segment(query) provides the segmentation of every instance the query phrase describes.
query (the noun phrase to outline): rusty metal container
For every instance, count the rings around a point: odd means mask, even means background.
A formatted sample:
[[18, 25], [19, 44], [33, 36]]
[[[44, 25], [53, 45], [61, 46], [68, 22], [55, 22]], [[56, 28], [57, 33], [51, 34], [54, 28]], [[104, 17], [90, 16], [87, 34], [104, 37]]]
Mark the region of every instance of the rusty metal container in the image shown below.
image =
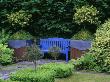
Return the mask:
[[71, 40], [70, 45], [71, 49], [70, 47], [70, 57], [71, 59], [75, 59], [79, 58], [87, 52], [89, 51], [89, 48], [91, 48], [91, 41], [87, 41], [79, 40]]

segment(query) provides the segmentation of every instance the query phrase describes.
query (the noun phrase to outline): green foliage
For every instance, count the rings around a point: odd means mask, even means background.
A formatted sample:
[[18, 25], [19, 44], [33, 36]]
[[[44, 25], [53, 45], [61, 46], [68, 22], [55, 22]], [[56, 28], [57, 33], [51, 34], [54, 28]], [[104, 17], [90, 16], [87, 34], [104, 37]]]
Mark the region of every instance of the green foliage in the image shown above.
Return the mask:
[[13, 81], [17, 81], [28, 82], [55, 82], [55, 77], [58, 78], [66, 77], [71, 75], [73, 70], [73, 65], [69, 64], [61, 63], [47, 63], [49, 64], [45, 64], [40, 66], [36, 69], [36, 71], [31, 70], [33, 69], [27, 69], [19, 70], [15, 73], [13, 73], [10, 75], [10, 79]]
[[[80, 9], [82, 6], [89, 5], [88, 8], [84, 9], [85, 10], [89, 8], [91, 9], [90, 14], [91, 15], [86, 14], [88, 15], [84, 14], [89, 11], [86, 11], [82, 14], [77, 16], [79, 17], [83, 17], [82, 15], [89, 17], [89, 16], [92, 17], [86, 20], [85, 19], [85, 18], [80, 19], [84, 21], [85, 22], [81, 22], [84, 23], [84, 27], [86, 26], [90, 28], [90, 27], [92, 28], [93, 27], [94, 29], [94, 26], [97, 27], [96, 25], [93, 26], [94, 22], [96, 24], [97, 18], [103, 22], [108, 18], [110, 17], [110, 12], [109, 14], [110, 6], [110, 1], [108, 0], [59, 0], [61, 1], [57, 0], [29, 0], [25, 1], [21, 0], [19, 1], [15, 0], [11, 1], [7, 0], [9, 1], [4, 1], [0, 3], [1, 7], [0, 8], [0, 27], [6, 29], [12, 30], [14, 32], [18, 30], [19, 29], [25, 29], [33, 33], [31, 34], [36, 35], [40, 37], [56, 37], [54, 36], [63, 37], [69, 38], [72, 37], [67, 35], [73, 35], [71, 34], [78, 32], [76, 31], [83, 27], [82, 26], [82, 24], [80, 26], [77, 24], [75, 24], [75, 20], [73, 20], [73, 14], [75, 14], [77, 9]], [[14, 15], [17, 13], [19, 13], [19, 11], [23, 11], [23, 13], [26, 12], [29, 16], [31, 12], [32, 17], [29, 18], [29, 21], [29, 22], [25, 24], [21, 23], [21, 19], [20, 22], [16, 24], [15, 22], [11, 22], [7, 21], [7, 13], [9, 16], [13, 14]], [[99, 11], [98, 14], [100, 16], [94, 16], [93, 14], [97, 12], [94, 9], [95, 6], [96, 8], [96, 10]], [[21, 25], [29, 28], [16, 28], [17, 26], [21, 27], [20, 23], [24, 25]], [[90, 8], [92, 4], [93, 6], [94, 7]], [[12, 26], [12, 23], [14, 23], [14, 26]], [[25, 17], [22, 19], [25, 20]], [[95, 33], [96, 27], [94, 30]], [[20, 15], [18, 17], [22, 15], [20, 13]], [[17, 18], [15, 15], [15, 19]], [[33, 21], [30, 22], [30, 20], [31, 20]], [[91, 21], [88, 20], [92, 19], [91, 20]], [[92, 30], [89, 31], [93, 31], [93, 29]], [[27, 16], [26, 18], [28, 18]], [[80, 20], [79, 18], [78, 20]], [[96, 21], [94, 21], [95, 19]], [[93, 10], [95, 11], [92, 11]], [[87, 23], [88, 22], [90, 23]], [[91, 23], [93, 24], [90, 24]], [[27, 25], [28, 24], [30, 25]]]
[[10, 34], [8, 33], [3, 29], [0, 31], [0, 43], [2, 44], [6, 44], [10, 37]]
[[88, 2], [88, 0], [66, 0], [67, 3], [71, 3], [72, 4], [73, 3], [75, 8], [77, 8], [81, 7], [85, 5], [86, 5], [90, 4]]
[[18, 81], [6, 80], [4, 80], [0, 79], [0, 82], [18, 82]]
[[24, 26], [29, 25], [30, 18], [33, 16], [25, 11], [21, 10], [20, 11], [9, 14], [7, 14], [7, 18], [9, 22], [9, 23], [13, 24], [11, 25], [17, 27], [15, 26], [19, 25], [22, 27], [26, 27]]
[[94, 61], [94, 57], [90, 54], [85, 54], [84, 56], [80, 56], [82, 57], [75, 60], [75, 59], [70, 60], [69, 63], [74, 65], [75, 67], [75, 69], [80, 70], [93, 70], [96, 65], [96, 63]]
[[75, 22], [79, 24], [87, 22], [91, 24], [96, 24], [97, 25], [99, 23], [97, 15], [99, 14], [99, 11], [95, 8], [97, 7], [89, 6], [83, 6], [80, 8], [76, 9], [76, 13], [75, 13], [73, 18], [75, 21]]
[[36, 61], [40, 59], [42, 56], [41, 51], [36, 44], [36, 40], [31, 46], [27, 47], [27, 53], [26, 53], [28, 57], [28, 59], [34, 63], [35, 70], [36, 72], [36, 68], [37, 62]]
[[60, 63], [48, 63], [50, 64], [45, 64], [41, 66], [40, 65], [40, 69], [46, 69], [55, 71], [55, 77], [58, 78], [62, 78], [67, 77], [71, 75], [74, 68], [74, 66], [70, 64]]
[[[72, 37], [67, 35], [73, 35], [71, 34], [78, 32], [76, 31], [83, 27], [82, 26], [82, 25], [75, 24], [75, 20], [73, 20], [73, 14], [75, 14], [76, 10], [76, 8], [79, 9], [83, 6], [87, 5], [91, 5], [88, 8], [92, 5], [94, 6], [93, 8], [93, 10], [95, 6], [97, 10], [97, 11], [101, 12], [97, 14], [100, 16], [95, 16], [92, 18], [85, 20], [85, 18], [80, 19], [84, 21], [84, 22], [88, 22], [88, 20], [92, 19], [92, 24], [93, 23], [95, 22], [96, 24], [95, 17], [97, 18], [98, 17], [101, 22], [103, 22], [108, 18], [110, 17], [110, 12], [109, 14], [110, 6], [110, 1], [108, 0], [25, 0], [27, 1], [19, 0], [21, 1], [14, 0], [10, 1], [5, 0], [1, 0], [4, 1], [0, 3], [1, 7], [0, 8], [0, 27], [6, 29], [12, 30], [14, 32], [18, 30], [19, 29], [25, 29], [33, 33], [31, 34], [36, 35], [40, 37], [56, 37], [54, 36], [63, 37], [69, 38]], [[17, 13], [19, 13], [19, 11], [23, 11], [23, 13], [26, 12], [29, 16], [31, 12], [32, 17], [29, 18], [29, 20], [33, 20], [32, 21], [25, 24], [20, 20], [20, 22], [17, 22], [17, 25], [15, 22], [11, 22], [7, 21], [7, 13], [9, 16], [13, 15], [14, 15]], [[94, 28], [94, 26], [96, 27], [96, 25], [92, 26], [94, 25], [89, 24], [91, 23], [91, 20], [89, 23], [85, 23], [84, 28], [86, 25], [90, 25], [86, 27], [92, 27]], [[91, 12], [89, 16], [88, 14], [87, 17], [91, 17], [94, 15], [92, 14], [97, 12], [96, 11], [89, 11]], [[16, 28], [17, 26], [21, 27], [21, 25], [22, 24], [23, 24], [22, 26], [28, 27], [29, 28]], [[86, 11], [82, 14], [81, 15], [82, 18], [84, 13], [84, 17], [86, 17], [85, 15]], [[21, 12], [20, 15], [18, 17], [22, 15]], [[15, 18], [16, 20], [17, 16], [15, 16]], [[14, 23], [14, 26], [11, 25]], [[96, 29], [94, 29], [94, 31], [95, 32]], [[23, 20], [25, 20], [24, 17]], [[29, 25], [29, 26], [27, 25], [28, 23]], [[93, 29], [92, 30], [89, 31], [93, 31]], [[90, 9], [92, 10], [92, 8]], [[78, 20], [80, 20], [79, 18]], [[12, 17], [13, 18], [14, 16]], [[21, 17], [20, 18], [21, 20]]]
[[23, 69], [25, 70], [20, 70], [15, 73], [14, 73], [10, 75], [10, 79], [13, 81], [26, 82], [55, 82], [54, 73], [54, 71], [46, 69], [38, 69], [36, 72], [31, 69]]
[[33, 39], [33, 36], [28, 32], [21, 30], [17, 32], [12, 35], [11, 38], [13, 40], [28, 40]]
[[[43, 36], [49, 37], [53, 37], [57, 36], [55, 37], [62, 36], [61, 32], [62, 33], [65, 33], [66, 36], [66, 33], [70, 33], [72, 31], [69, 29], [73, 29], [70, 27], [70, 23], [66, 23], [61, 21], [57, 19], [53, 20], [50, 20], [46, 19], [48, 20], [44, 19], [39, 19], [38, 23], [37, 24], [39, 27], [37, 29], [42, 29], [43, 30], [43, 34], [42, 32]], [[36, 29], [34, 30], [38, 31]], [[35, 27], [35, 26], [34, 25], [34, 27]]]
[[58, 47], [51, 47], [49, 50], [49, 54], [56, 60], [60, 54], [60, 48]]
[[103, 69], [100, 71], [104, 71], [109, 72], [110, 70], [109, 71], [110, 65], [110, 49], [109, 51], [110, 47], [110, 43], [109, 45], [110, 41], [110, 19], [107, 20], [107, 21], [98, 28], [95, 35], [96, 35], [96, 37], [93, 43], [93, 44], [92, 48], [90, 52], [92, 53], [90, 54], [93, 54], [95, 58], [95, 62], [96, 62], [98, 66], [101, 66], [99, 67]]
[[0, 44], [0, 64], [5, 65], [13, 63], [12, 62], [12, 58], [13, 50], [12, 50], [9, 48], [7, 48], [7, 45]]
[[[0, 10], [0, 22], [1, 22], [0, 26], [3, 28], [5, 28], [13, 31], [14, 32], [20, 29], [24, 29], [29, 31], [30, 32], [34, 35], [36, 36], [36, 35], [40, 37], [63, 37], [68, 38], [72, 37], [67, 35], [71, 35], [76, 32], [77, 32], [78, 29], [81, 28], [79, 25], [75, 24], [75, 22], [73, 20], [73, 14], [75, 13], [75, 9], [83, 6], [86, 5], [90, 4], [92, 2], [89, 0], [57, 0], [58, 1], [54, 0], [33, 0], [35, 1], [31, 0], [25, 1], [20, 0], [20, 1], [15, 0], [13, 1], [5, 1], [0, 3], [1, 7]], [[30, 17], [28, 23], [24, 24], [24, 23], [25, 19], [26, 18], [26, 20], [28, 19], [27, 15], [32, 15], [32, 17]], [[11, 21], [15, 21], [14, 22], [9, 22], [9, 19], [7, 22], [7, 14], [8, 14]], [[22, 13], [19, 13], [23, 11], [23, 16], [26, 11], [26, 17], [24, 15], [24, 17], [21, 18]], [[16, 28], [18, 27], [27, 27], [25, 28]], [[101, 3], [98, 1], [93, 4], [98, 4], [97, 2]], [[94, 5], [95, 8], [98, 5]], [[17, 13], [20, 16], [16, 16]], [[22, 19], [24, 20], [24, 21], [19, 20]], [[11, 19], [10, 16], [13, 16]], [[17, 19], [17, 21], [16, 21], [13, 20]], [[11, 25], [13, 24], [14, 26]], [[95, 26], [90, 26], [93, 27]], [[106, 3], [105, 1], [104, 3]], [[103, 9], [102, 7], [101, 9]], [[31, 20], [33, 21], [30, 21]]]
[[92, 33], [87, 30], [83, 29], [82, 30], [75, 34], [71, 39], [76, 40], [92, 40], [93, 38], [93, 37]]
[[77, 62], [75, 66], [78, 68], [84, 69], [88, 69], [100, 72], [110, 72], [110, 43], [109, 45], [110, 41], [110, 19], [109, 19], [97, 29], [95, 36], [95, 38], [92, 44], [92, 48], [90, 49], [88, 53], [86, 53], [84, 57], [82, 57], [75, 61]]

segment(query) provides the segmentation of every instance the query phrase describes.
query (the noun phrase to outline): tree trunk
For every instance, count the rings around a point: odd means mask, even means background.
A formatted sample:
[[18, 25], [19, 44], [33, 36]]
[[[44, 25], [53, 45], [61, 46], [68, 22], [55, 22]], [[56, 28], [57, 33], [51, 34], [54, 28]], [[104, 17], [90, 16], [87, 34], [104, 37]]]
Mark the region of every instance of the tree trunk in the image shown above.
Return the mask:
[[36, 71], [37, 64], [35, 60], [34, 63], [34, 70]]

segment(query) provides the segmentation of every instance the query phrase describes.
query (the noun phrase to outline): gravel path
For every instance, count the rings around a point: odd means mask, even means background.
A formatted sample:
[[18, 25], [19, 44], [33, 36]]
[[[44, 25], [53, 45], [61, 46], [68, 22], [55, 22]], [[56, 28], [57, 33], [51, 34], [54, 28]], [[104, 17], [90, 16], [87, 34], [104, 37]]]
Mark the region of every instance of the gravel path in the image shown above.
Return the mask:
[[[0, 72], [0, 79], [4, 79], [5, 80], [9, 78], [9, 74], [15, 72], [20, 69], [27, 68], [33, 68], [33, 63], [32, 62], [22, 61], [24, 62], [20, 62], [12, 65], [6, 66], [1, 66], [0, 69], [1, 67]], [[60, 62], [58, 63], [62, 62], [66, 62], [65, 61], [59, 60], [52, 60], [42, 59], [37, 61], [38, 63], [38, 65], [40, 65], [52, 62]]]

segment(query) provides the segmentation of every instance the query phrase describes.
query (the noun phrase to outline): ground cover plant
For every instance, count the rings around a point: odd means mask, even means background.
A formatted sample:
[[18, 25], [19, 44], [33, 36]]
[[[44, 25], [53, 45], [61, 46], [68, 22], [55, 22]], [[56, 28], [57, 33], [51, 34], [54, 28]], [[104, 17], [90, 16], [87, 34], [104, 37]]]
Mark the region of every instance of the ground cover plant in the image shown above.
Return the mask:
[[54, 70], [56, 72], [55, 77], [60, 78], [62, 78], [70, 76], [72, 74], [74, 67], [74, 66], [70, 64], [58, 63], [48, 63], [50, 64], [45, 64], [39, 67], [42, 69]]
[[[110, 80], [110, 75], [106, 74], [97, 73], [93, 73], [81, 72], [73, 72], [75, 73], [71, 76], [67, 78], [61, 78], [55, 79], [55, 82], [109, 82]], [[6, 82], [18, 82], [20, 81], [16, 81], [8, 80]], [[2, 80], [1, 82], [5, 82], [6, 81]]]
[[54, 82], [55, 78], [54, 77], [54, 71], [45, 69], [40, 70], [42, 69], [37, 69], [39, 70], [35, 71], [31, 69], [24, 69], [26, 70], [21, 70], [16, 72], [16, 74], [11, 74], [10, 78], [12, 81], [16, 81], [29, 82]]
[[37, 71], [35, 71], [32, 69], [26, 69], [20, 70], [15, 73], [13, 73], [10, 75], [10, 79], [13, 81], [20, 81], [27, 82], [25, 81], [34, 82], [55, 82], [55, 78], [62, 78], [67, 77], [71, 75], [72, 75], [73, 71], [73, 65], [61, 63], [60, 64], [58, 63], [51, 63], [43, 65], [42, 65], [35, 70]]
[[18, 81], [6, 80], [1, 80], [0, 78], [0, 82], [18, 82]]

